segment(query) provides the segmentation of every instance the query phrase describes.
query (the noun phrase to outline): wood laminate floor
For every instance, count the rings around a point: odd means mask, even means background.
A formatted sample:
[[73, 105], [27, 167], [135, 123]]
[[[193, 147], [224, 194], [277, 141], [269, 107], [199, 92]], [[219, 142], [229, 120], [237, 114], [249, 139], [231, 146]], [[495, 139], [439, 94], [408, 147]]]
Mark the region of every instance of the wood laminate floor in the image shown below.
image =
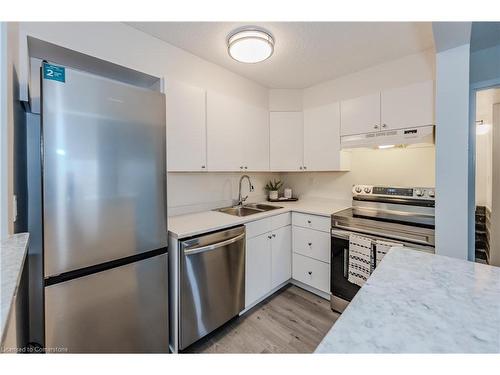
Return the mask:
[[204, 338], [187, 348], [186, 353], [312, 353], [317, 346], [340, 315], [330, 310], [330, 302], [296, 286], [289, 285], [280, 290], [256, 306], [241, 317], [236, 318]]

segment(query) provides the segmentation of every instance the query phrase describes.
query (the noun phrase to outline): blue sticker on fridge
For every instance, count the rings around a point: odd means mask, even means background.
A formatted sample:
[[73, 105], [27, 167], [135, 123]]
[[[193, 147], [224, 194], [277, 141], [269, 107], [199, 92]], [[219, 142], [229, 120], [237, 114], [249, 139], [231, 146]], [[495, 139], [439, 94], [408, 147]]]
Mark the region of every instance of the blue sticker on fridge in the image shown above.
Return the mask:
[[48, 79], [57, 81], [65, 83], [65, 68], [60, 66], [55, 65], [46, 63], [44, 63], [43, 66], [43, 75], [44, 79]]

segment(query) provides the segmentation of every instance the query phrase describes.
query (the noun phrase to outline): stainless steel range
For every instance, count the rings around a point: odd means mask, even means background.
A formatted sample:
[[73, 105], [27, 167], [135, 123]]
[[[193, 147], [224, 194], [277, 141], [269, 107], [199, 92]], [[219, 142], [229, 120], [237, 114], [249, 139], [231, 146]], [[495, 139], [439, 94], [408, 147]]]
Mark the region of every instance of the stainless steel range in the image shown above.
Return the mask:
[[435, 193], [434, 188], [410, 187], [393, 187], [362, 185], [354, 185], [352, 191], [352, 207], [332, 214], [331, 243], [331, 306], [333, 310], [342, 312], [361, 287], [349, 281], [349, 262], [350, 240], [351, 236], [361, 237], [369, 246], [371, 271], [376, 267], [377, 263], [378, 245], [382, 244], [387, 247], [393, 245], [405, 246], [429, 252], [434, 252], [434, 222]]

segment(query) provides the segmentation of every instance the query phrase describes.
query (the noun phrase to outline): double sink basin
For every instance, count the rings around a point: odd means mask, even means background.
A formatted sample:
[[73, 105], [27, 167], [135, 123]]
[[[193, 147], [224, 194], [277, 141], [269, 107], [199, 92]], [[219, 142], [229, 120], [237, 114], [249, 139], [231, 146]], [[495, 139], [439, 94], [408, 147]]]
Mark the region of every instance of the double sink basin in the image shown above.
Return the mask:
[[278, 209], [283, 207], [269, 205], [265, 204], [251, 203], [253, 204], [247, 204], [242, 206], [238, 206], [226, 207], [214, 210], [215, 211], [224, 213], [229, 214], [235, 216], [242, 217], [260, 213]]

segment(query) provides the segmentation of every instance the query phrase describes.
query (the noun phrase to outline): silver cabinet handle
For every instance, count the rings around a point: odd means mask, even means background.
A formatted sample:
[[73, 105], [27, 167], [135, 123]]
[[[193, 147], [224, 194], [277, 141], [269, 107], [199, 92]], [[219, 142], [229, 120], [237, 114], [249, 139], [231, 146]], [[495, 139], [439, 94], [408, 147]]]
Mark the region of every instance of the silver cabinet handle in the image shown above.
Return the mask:
[[382, 124], [382, 128], [387, 128], [387, 124], [383, 123], [385, 124]]
[[307, 220], [307, 223], [310, 224], [311, 224], [311, 220]]
[[299, 169], [302, 170], [303, 168], [303, 166], [300, 166]]
[[273, 238], [272, 237], [270, 234], [268, 237], [267, 235], [268, 239], [269, 239]]
[[249, 168], [246, 166], [244, 166], [244, 169], [247, 170]]
[[207, 167], [204, 165], [202, 165], [201, 168], [204, 169]]
[[312, 271], [308, 271], [308, 274], [311, 275], [312, 275]]
[[245, 238], [245, 233], [242, 233], [242, 234], [224, 241], [209, 245], [196, 248], [197, 247], [190, 249], [185, 249], [184, 251], [184, 255], [187, 256], [209, 251], [214, 250], [218, 248], [223, 247], [236, 242], [240, 240]]
[[310, 242], [309, 241], [308, 246], [312, 246], [312, 242]]
[[307, 168], [307, 166], [306, 166], [303, 167], [305, 171]]
[[240, 169], [243, 169], [243, 166], [240, 166]]
[[374, 129], [379, 129], [379, 125], [374, 125]]
[[276, 234], [272, 234], [272, 237], [275, 238], [276, 236]]

